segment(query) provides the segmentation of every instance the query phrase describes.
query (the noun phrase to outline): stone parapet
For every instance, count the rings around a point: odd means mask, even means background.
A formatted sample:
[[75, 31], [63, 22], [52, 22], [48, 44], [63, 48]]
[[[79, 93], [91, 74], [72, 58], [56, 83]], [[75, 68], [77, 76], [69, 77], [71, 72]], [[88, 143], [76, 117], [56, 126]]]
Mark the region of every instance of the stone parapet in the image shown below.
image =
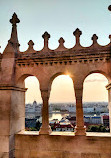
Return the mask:
[[[36, 157], [43, 158], [43, 157], [50, 158], [110, 158], [111, 156], [111, 150], [110, 145], [111, 147], [111, 135], [109, 134], [101, 133], [99, 137], [98, 134], [99, 133], [87, 133], [87, 136], [82, 136], [64, 135], [65, 134], [61, 132], [60, 131], [61, 135], [57, 135], [55, 134], [59, 132], [55, 132], [51, 135], [41, 135], [31, 133], [33, 134], [27, 132], [23, 134], [23, 132], [16, 134], [15, 139], [15, 157], [18, 158], [22, 157], [23, 158], [29, 157], [32, 158], [38, 158]], [[107, 146], [106, 144], [107, 141]]]

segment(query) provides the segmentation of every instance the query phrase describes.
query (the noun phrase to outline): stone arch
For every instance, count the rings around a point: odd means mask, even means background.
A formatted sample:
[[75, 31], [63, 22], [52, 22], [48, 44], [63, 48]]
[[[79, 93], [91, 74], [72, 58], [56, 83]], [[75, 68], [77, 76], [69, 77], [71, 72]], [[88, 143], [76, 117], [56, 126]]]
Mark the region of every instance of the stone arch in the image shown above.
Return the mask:
[[[62, 111], [63, 109], [64, 113], [60, 112], [60, 117], [59, 117], [53, 113], [52, 114], [52, 118], [49, 118], [49, 124], [51, 120], [52, 119], [54, 118], [59, 120], [60, 122], [61, 120], [61, 118], [64, 117], [68, 116], [70, 113], [70, 118], [71, 116], [72, 112], [75, 119], [76, 112], [76, 108], [74, 107], [73, 107], [75, 103], [75, 95], [73, 81], [71, 77], [68, 73], [59, 72], [61, 73], [56, 73], [56, 74], [52, 76], [51, 85], [51, 90], [49, 104], [50, 102], [50, 109], [49, 113], [53, 108], [53, 112], [56, 108], [58, 108]], [[53, 129], [53, 125], [51, 123], [50, 126], [52, 126], [52, 130], [60, 131], [68, 131], [69, 129], [69, 127], [68, 127], [64, 130], [64, 127], [61, 127], [61, 122], [58, 123], [60, 123], [59, 125], [57, 124], [56, 128]], [[72, 130], [73, 132], [75, 125], [75, 120], [73, 120], [73, 123], [69, 123], [69, 126], [72, 126], [70, 130], [70, 131]], [[64, 94], [63, 96], [60, 94]], [[68, 95], [69, 93], [70, 95], [70, 96]], [[67, 91], [66, 89], [67, 86]], [[56, 104], [59, 103], [61, 104]], [[72, 110], [71, 108], [72, 106]], [[54, 125], [55, 127], [55, 124]]]
[[29, 74], [25, 73], [27, 74], [23, 74], [18, 78], [17, 83], [17, 85], [21, 87], [25, 87], [24, 82], [27, 77], [31, 77], [32, 76], [37, 78], [35, 79], [37, 79], [39, 83], [39, 88], [40, 86], [40, 81], [38, 77], [36, 75], [32, 74]]
[[[36, 91], [37, 89], [39, 94], [41, 97], [40, 86], [40, 81], [37, 76], [37, 75], [32, 74], [30, 73], [31, 74], [25, 73], [27, 74], [23, 74], [18, 78], [17, 82], [17, 86], [18, 86], [24, 89], [25, 87], [25, 94], [24, 92], [21, 96], [22, 99], [20, 100], [22, 101], [20, 107], [21, 105], [22, 110], [23, 108], [24, 116], [24, 120], [23, 120], [24, 122], [27, 117], [26, 110], [25, 106], [27, 102], [26, 103], [27, 98], [26, 95], [27, 87], [24, 86], [26, 86], [25, 83], [25, 79], [27, 79], [29, 77], [35, 77], [35, 78], [38, 82], [39, 86], [39, 88], [37, 84], [36, 87]], [[29, 103], [33, 102], [31, 98], [31, 102]], [[35, 115], [36, 116], [34, 112], [33, 117]], [[24, 128], [25, 129], [27, 126], [24, 127]], [[42, 102], [42, 97], [41, 100]], [[28, 89], [30, 89], [29, 87]], [[34, 121], [33, 119], [32, 121]], [[35, 89], [34, 90], [35, 92]], [[34, 93], [33, 94], [34, 96]], [[41, 114], [40, 115], [41, 117]], [[27, 120], [28, 122], [28, 119]]]
[[[83, 117], [83, 107], [82, 103], [83, 93], [83, 85], [85, 80], [87, 76], [93, 73], [99, 73], [104, 75], [108, 80], [109, 82], [110, 78], [107, 74], [107, 73], [101, 70], [93, 70], [91, 71], [85, 72], [85, 74], [83, 74], [83, 77], [82, 75], [80, 79], [79, 76], [76, 76], [75, 79], [74, 87], [75, 87], [76, 103], [76, 121], [77, 119], [76, 125], [77, 123], [76, 130], [76, 135], [83, 134], [84, 136], [85, 132], [85, 129]], [[82, 128], [82, 129], [80, 132], [79, 129], [81, 126]]]
[[84, 79], [83, 84], [83, 91], [84, 93], [85, 86], [85, 82], [87, 78], [91, 75], [96, 74], [102, 75], [101, 78], [103, 76], [104, 77], [103, 81], [105, 78], [107, 82], [104, 86], [104, 88], [108, 89], [107, 88], [107, 86], [108, 86], [110, 82], [110, 78], [105, 72], [101, 71], [90, 71], [92, 72], [88, 73]]
[[[83, 107], [84, 111], [84, 121], [87, 131], [91, 126], [88, 125], [98, 125], [102, 124], [101, 119], [101, 114], [104, 110], [104, 113], [109, 113], [109, 109], [108, 111], [107, 108], [103, 108], [105, 109], [102, 111], [101, 102], [108, 102], [108, 92], [105, 87], [108, 83], [108, 82], [110, 79], [109, 77], [105, 72], [101, 71], [93, 71], [89, 73], [85, 79], [83, 85], [83, 102], [85, 103]], [[96, 82], [91, 82], [85, 83], [86, 79], [92, 80], [90, 77], [90, 79], [88, 78], [90, 75], [94, 75], [98, 74], [97, 78], [98, 78], [97, 80], [94, 80]], [[88, 109], [86, 109], [87, 105], [85, 102], [89, 102], [88, 103], [90, 106], [90, 114], [88, 114]], [[101, 83], [101, 82], [98, 82], [98, 80], [99, 78], [102, 82], [102, 77], [103, 75], [103, 81], [104, 79], [106, 80]], [[94, 106], [96, 105], [95, 104], [91, 102], [94, 102], [99, 105]], [[97, 117], [96, 122], [94, 117]], [[87, 96], [87, 94], [86, 91], [89, 92]], [[90, 119], [89, 120], [89, 116], [86, 115], [90, 115]], [[96, 103], [96, 102], [100, 102], [101, 103]], [[97, 110], [97, 111], [95, 110], [96, 108]], [[100, 74], [100, 79], [99, 77]], [[95, 79], [96, 79], [96, 78], [92, 78]], [[108, 126], [109, 127], [110, 123]], [[100, 89], [101, 87], [101, 91]], [[107, 106], [107, 103], [106, 104]], [[98, 109], [99, 108], [101, 109]], [[104, 123], [103, 124], [104, 126]]]
[[110, 84], [111, 79], [109, 75], [105, 72], [101, 70], [93, 70], [95, 71], [91, 71], [86, 75], [85, 75], [82, 85], [83, 83], [83, 93], [84, 91], [84, 85], [86, 78], [90, 76], [91, 74], [95, 74], [95, 73], [103, 75], [105, 79], [107, 79], [108, 83], [107, 82], [106, 87], [107, 90], [107, 86], [108, 84], [109, 82]]
[[84, 84], [85, 79], [90, 75], [94, 73], [102, 74], [108, 81], [108, 83], [111, 79], [109, 75], [105, 72], [101, 70], [94, 70], [92, 71], [91, 71], [84, 76], [83, 83]]
[[[68, 75], [70, 73], [62, 72], [58, 72], [54, 74], [50, 77], [49, 82], [49, 88], [51, 89], [52, 84], [55, 78], [61, 75]], [[70, 78], [72, 79], [73, 82], [72, 74], [70, 74]]]

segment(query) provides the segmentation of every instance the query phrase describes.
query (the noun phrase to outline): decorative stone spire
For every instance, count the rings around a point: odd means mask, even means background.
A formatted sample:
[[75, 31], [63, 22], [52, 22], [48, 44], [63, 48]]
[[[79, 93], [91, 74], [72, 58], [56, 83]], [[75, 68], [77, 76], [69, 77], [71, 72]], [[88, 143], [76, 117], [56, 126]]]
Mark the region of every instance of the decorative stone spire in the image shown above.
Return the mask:
[[64, 45], [65, 40], [61, 37], [58, 41], [60, 45]]
[[35, 51], [33, 47], [34, 45], [34, 43], [31, 39], [28, 43], [29, 46], [27, 50], [25, 51], [28, 53], [34, 53]]
[[28, 43], [29, 47], [29, 49], [33, 49], [34, 43], [31, 39]]
[[28, 45], [29, 45], [27, 50], [23, 52], [26, 53], [35, 53], [36, 52], [33, 47], [34, 46], [34, 42], [31, 40], [29, 40]]
[[65, 40], [61, 37], [58, 41], [59, 43], [59, 47], [55, 50], [58, 51], [64, 51], [68, 49], [64, 47], [64, 44]]
[[95, 34], [94, 34], [91, 39], [92, 39], [93, 43], [93, 44], [97, 44], [98, 36]]
[[75, 35], [76, 41], [76, 45], [80, 45], [80, 37], [82, 34], [82, 32], [77, 28], [73, 33], [74, 37]]
[[15, 12], [12, 17], [12, 19], [10, 19], [10, 23], [12, 24], [12, 30], [11, 37], [9, 41], [14, 47], [14, 48], [18, 50], [19, 46], [18, 38], [17, 31], [17, 23], [21, 22], [20, 21], [17, 16]]
[[10, 23], [12, 23], [12, 25], [15, 25], [21, 21], [19, 20], [16, 13], [14, 11], [13, 17], [12, 15], [12, 19], [10, 19]]
[[42, 37], [44, 40], [44, 49], [46, 50], [50, 49], [48, 47], [48, 41], [50, 37], [50, 34], [47, 32], [45, 32], [42, 36]]

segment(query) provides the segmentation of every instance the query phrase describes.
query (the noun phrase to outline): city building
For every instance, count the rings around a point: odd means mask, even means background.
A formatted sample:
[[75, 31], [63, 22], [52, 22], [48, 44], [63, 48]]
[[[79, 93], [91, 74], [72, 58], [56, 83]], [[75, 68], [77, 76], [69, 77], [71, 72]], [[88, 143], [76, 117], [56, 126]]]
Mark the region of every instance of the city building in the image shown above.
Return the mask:
[[41, 104], [37, 104], [37, 103], [35, 100], [32, 104], [30, 103], [29, 105], [29, 103], [25, 105], [25, 118], [35, 118], [39, 116], [41, 116], [41, 112], [42, 106]]
[[105, 127], [109, 127], [109, 113], [105, 113], [101, 114], [101, 122]]
[[73, 132], [74, 130], [74, 126], [72, 124], [68, 123], [59, 123], [61, 124], [56, 124], [55, 128], [57, 132], [58, 131], [62, 131], [69, 132]]

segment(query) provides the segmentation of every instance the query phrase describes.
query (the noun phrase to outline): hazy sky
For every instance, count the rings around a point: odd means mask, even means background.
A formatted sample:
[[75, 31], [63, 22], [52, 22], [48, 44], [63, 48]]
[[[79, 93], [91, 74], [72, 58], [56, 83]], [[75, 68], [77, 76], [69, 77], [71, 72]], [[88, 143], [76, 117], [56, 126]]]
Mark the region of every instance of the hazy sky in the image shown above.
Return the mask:
[[[65, 46], [69, 48], [74, 46], [75, 42], [75, 39], [73, 35], [73, 31], [78, 28], [82, 31], [81, 42], [82, 46], [88, 46], [92, 43], [91, 39], [92, 35], [96, 33], [99, 37], [98, 42], [102, 45], [109, 44], [109, 39], [108, 37], [111, 32], [111, 12], [108, 11], [108, 6], [111, 5], [111, 0], [0, 0], [0, 44], [1, 48], [0, 50], [2, 53], [10, 37], [11, 31], [11, 25], [8, 20], [11, 18], [13, 13], [16, 12], [21, 22], [18, 25], [18, 34], [20, 46], [20, 51], [25, 51], [28, 46], [27, 44], [29, 40], [33, 40], [35, 44], [34, 49], [38, 50], [42, 49], [43, 45], [43, 40], [41, 36], [47, 30], [51, 35], [49, 42], [49, 46], [52, 50], [58, 47], [58, 39], [62, 36], [65, 40]], [[53, 98], [53, 91], [51, 92], [51, 96], [50, 101], [56, 101], [54, 100], [60, 101], [65, 100], [74, 101], [73, 94], [74, 92], [71, 83], [70, 78], [64, 79], [66, 78], [62, 77], [62, 81], [65, 85], [66, 91], [68, 92], [65, 96], [65, 89], [64, 94], [60, 99]], [[93, 76], [86, 84], [84, 91], [87, 91], [86, 95], [84, 92], [84, 101], [91, 101], [98, 100], [98, 98], [93, 99], [93, 95], [95, 92], [95, 88], [92, 87], [91, 97], [87, 96], [88, 92], [88, 88], [90, 83], [94, 83], [97, 88], [96, 84], [101, 83], [101, 86], [106, 85], [106, 81], [97, 82], [93, 80]], [[99, 98], [101, 100], [107, 100], [105, 93], [100, 94], [104, 89], [96, 88], [96, 93], [99, 94]], [[27, 102], [33, 99], [37, 99], [34, 93], [29, 93], [29, 98], [28, 96]], [[61, 77], [59, 77], [53, 82], [59, 84]], [[58, 91], [56, 87], [55, 93], [58, 95]], [[71, 92], [67, 89], [71, 86], [70, 90]], [[33, 82], [29, 81], [32, 85], [33, 85]], [[28, 79], [27, 81], [27, 87], [28, 85]], [[39, 102], [41, 100], [37, 98]]]

